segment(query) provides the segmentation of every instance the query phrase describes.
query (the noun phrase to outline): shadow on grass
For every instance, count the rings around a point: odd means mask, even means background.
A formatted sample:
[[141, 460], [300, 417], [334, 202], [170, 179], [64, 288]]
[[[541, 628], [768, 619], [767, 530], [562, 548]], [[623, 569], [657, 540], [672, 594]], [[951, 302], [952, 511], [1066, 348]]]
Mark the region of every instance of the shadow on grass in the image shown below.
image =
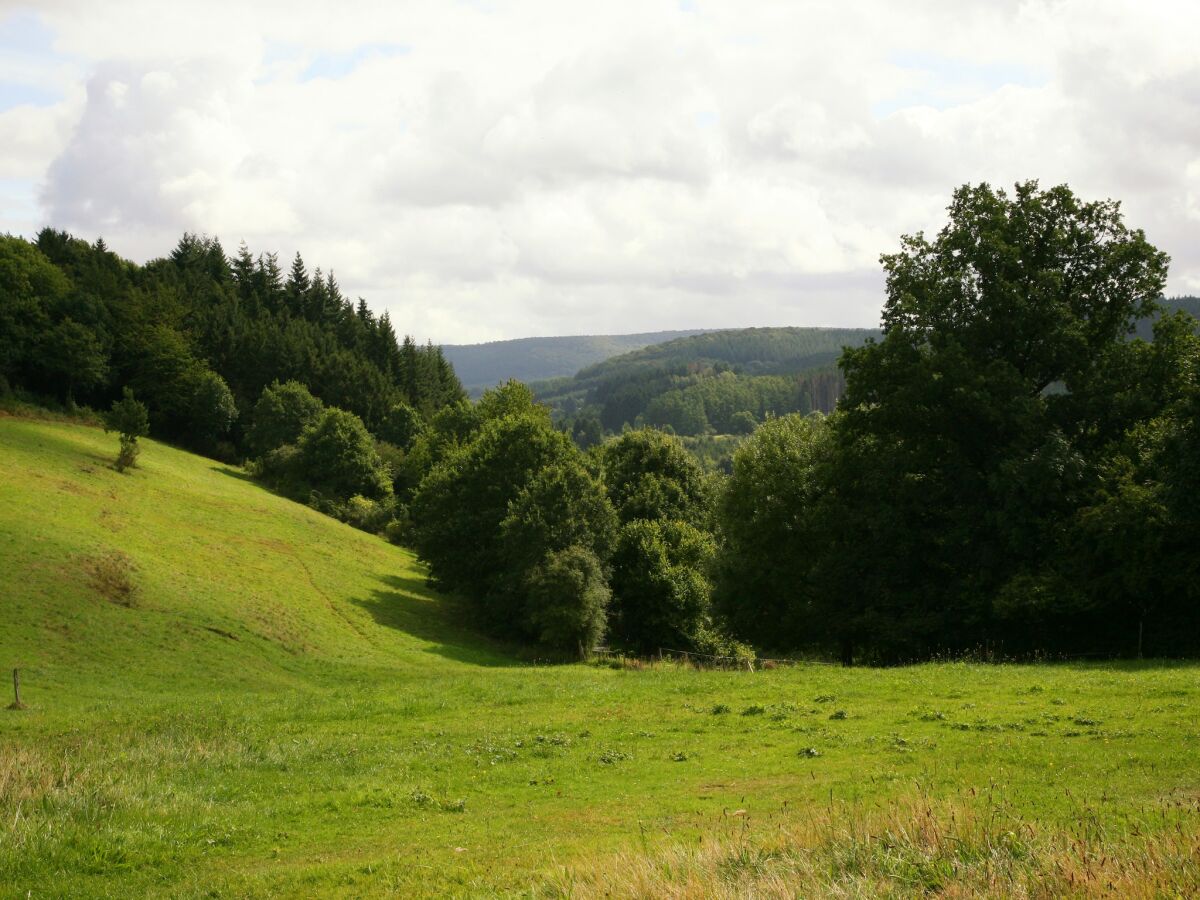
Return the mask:
[[384, 587], [372, 590], [367, 598], [350, 598], [352, 602], [369, 612], [378, 624], [404, 632], [432, 644], [426, 651], [456, 661], [485, 667], [501, 667], [518, 666], [522, 664], [506, 652], [504, 647], [467, 631], [463, 624], [469, 621], [469, 608], [460, 598], [435, 593], [422, 578], [402, 575], [383, 575], [379, 580]]
[[213, 465], [210, 470], [242, 481], [252, 483], [269, 490], [263, 483], [244, 471], [236, 469], [227, 465]]

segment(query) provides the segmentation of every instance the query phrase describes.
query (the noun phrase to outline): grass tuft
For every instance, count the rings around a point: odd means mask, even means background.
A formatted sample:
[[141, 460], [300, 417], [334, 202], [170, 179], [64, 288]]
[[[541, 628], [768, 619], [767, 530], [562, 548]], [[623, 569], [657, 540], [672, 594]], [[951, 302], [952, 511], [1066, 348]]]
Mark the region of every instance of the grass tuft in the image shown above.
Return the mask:
[[117, 550], [111, 550], [104, 553], [83, 559], [82, 565], [90, 585], [101, 597], [119, 606], [132, 607], [136, 605], [138, 589], [133, 577], [137, 567], [127, 554]]

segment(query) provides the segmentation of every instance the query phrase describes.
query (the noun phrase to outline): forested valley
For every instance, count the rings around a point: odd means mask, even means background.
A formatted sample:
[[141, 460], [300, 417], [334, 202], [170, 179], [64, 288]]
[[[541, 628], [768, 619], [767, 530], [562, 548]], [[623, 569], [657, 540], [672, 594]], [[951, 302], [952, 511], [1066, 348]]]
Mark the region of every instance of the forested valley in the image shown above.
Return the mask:
[[[906, 235], [899, 252], [882, 257], [887, 280], [881, 330], [759, 329], [699, 334], [633, 352], [533, 389], [511, 380], [470, 403], [440, 349], [398, 337], [389, 318], [343, 296], [332, 273], [309, 272], [298, 254], [285, 276], [272, 254], [227, 256], [217, 240], [186, 234], [169, 256], [140, 266], [60, 231], [0, 240], [0, 388], [22, 399], [107, 410], [105, 423], [122, 434], [123, 464], [136, 464], [136, 438], [147, 431], [246, 470], [282, 494], [417, 551], [435, 584], [464, 598], [473, 625], [500, 638], [561, 656], [585, 656], [600, 643], [642, 655], [669, 647], [751, 660], [760, 651], [882, 664], [975, 652], [992, 656], [1193, 654], [1200, 649], [1200, 558], [1194, 543], [1200, 487], [1200, 347], [1192, 297], [1162, 303], [1168, 260], [1108, 202], [1085, 203], [1068, 190], [1026, 183], [1010, 194], [980, 184], [955, 191], [947, 225], [934, 239]], [[713, 435], [741, 434], [726, 475], [707, 470], [679, 437], [712, 440]]]

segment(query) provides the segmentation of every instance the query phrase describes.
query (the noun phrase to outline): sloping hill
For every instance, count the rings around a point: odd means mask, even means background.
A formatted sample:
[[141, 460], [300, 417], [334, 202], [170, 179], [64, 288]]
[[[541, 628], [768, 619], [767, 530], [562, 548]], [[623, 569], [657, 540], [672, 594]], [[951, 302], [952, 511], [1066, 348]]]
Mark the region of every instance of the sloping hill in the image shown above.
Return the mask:
[[30, 690], [48, 689], [59, 679], [126, 680], [130, 689], [234, 681], [261, 685], [303, 680], [317, 671], [352, 663], [400, 669], [449, 665], [454, 657], [495, 662], [494, 655], [452, 625], [453, 610], [427, 589], [410, 553], [263, 490], [235, 469], [147, 440], [138, 467], [121, 476], [110, 467], [115, 439], [97, 429], [7, 417], [0, 420], [0, 596], [0, 660], [29, 669]]
[[[1165, 314], [1169, 315], [1182, 311], [1200, 320], [1200, 297], [1187, 295], [1165, 298], [1160, 301]], [[1149, 341], [1153, 338], [1153, 326], [1158, 316], [1138, 320], [1136, 331], [1136, 336]]]
[[536, 337], [499, 341], [473, 345], [443, 345], [442, 351], [469, 392], [476, 396], [486, 389], [511, 378], [526, 381], [534, 381], [570, 375], [589, 365], [620, 354], [689, 335], [699, 334], [702, 330], [677, 330], [623, 335]]
[[740, 329], [708, 332], [651, 346], [599, 362], [570, 377], [544, 381], [533, 385], [539, 400], [551, 406], [560, 416], [595, 415], [607, 431], [618, 431], [625, 423], [670, 426], [679, 434], [728, 433], [735, 413], [746, 412], [760, 420], [765, 415], [831, 409], [842, 389], [841, 376], [833, 368], [844, 346], [858, 345], [880, 332], [872, 329], [847, 329], [782, 327]]

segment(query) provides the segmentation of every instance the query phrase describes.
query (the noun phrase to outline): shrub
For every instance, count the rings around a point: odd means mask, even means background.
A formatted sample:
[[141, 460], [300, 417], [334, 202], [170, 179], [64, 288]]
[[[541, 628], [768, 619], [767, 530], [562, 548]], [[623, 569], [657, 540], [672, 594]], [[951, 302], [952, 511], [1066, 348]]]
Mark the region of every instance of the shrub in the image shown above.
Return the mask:
[[261, 455], [286, 444], [295, 444], [306, 427], [313, 423], [325, 408], [322, 402], [311, 394], [305, 385], [294, 380], [281, 383], [276, 381], [263, 390], [251, 414], [251, 423], [247, 435], [248, 444], [256, 454]]
[[115, 402], [109, 412], [104, 415], [104, 432], [116, 431], [120, 436], [120, 449], [114, 465], [121, 472], [135, 464], [139, 451], [137, 443], [138, 438], [147, 434], [149, 430], [149, 422], [148, 411], [145, 405], [135, 399], [132, 390], [126, 386], [121, 400]]
[[140, 451], [135, 438], [129, 437], [122, 435], [120, 438], [119, 451], [114, 463], [116, 470], [122, 473], [127, 469], [136, 465], [136, 461]]
[[379, 429], [379, 437], [403, 451], [409, 450], [418, 437], [426, 431], [427, 425], [415, 408], [403, 402], [394, 405], [388, 412]]
[[301, 460], [299, 448], [291, 444], [285, 444], [266, 453], [250, 467], [250, 471], [259, 477], [272, 488], [294, 499], [303, 499], [307, 491], [302, 478], [301, 469]]
[[383, 500], [373, 500], [361, 495], [354, 495], [342, 505], [336, 517], [358, 529], [374, 534], [382, 533], [392, 519], [394, 506], [390, 497]]
[[393, 510], [393, 517], [386, 525], [382, 535], [392, 544], [400, 546], [407, 546], [411, 543], [412, 535], [412, 523], [407, 507], [397, 501]]
[[297, 462], [298, 473], [308, 485], [326, 495], [338, 498], [349, 498], [357, 494], [372, 499], [390, 496], [392, 492], [390, 477], [375, 448], [373, 439], [360, 419], [351, 413], [335, 408], [328, 408], [303, 431], [298, 444], [299, 456]]
[[219, 437], [227, 433], [238, 414], [233, 396], [224, 379], [215, 372], [206, 369], [197, 372], [194, 376], [189, 413], [189, 427], [193, 440], [202, 448], [209, 450], [216, 446]]
[[542, 643], [557, 649], [576, 651], [582, 659], [603, 635], [610, 594], [599, 559], [588, 548], [573, 546], [563, 550], [548, 553], [543, 562], [532, 570], [526, 578], [526, 618], [531, 631]]

